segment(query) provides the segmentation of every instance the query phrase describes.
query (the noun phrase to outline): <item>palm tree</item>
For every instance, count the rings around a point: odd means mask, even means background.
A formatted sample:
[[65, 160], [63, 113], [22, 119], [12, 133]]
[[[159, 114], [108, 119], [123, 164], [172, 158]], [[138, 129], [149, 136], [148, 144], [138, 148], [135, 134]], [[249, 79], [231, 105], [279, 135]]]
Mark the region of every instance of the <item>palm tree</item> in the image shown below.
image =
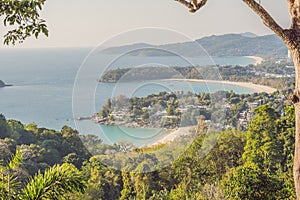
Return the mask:
[[38, 174], [31, 178], [27, 184], [22, 190], [21, 186], [21, 182], [17, 180], [18, 176], [17, 175], [16, 170], [22, 163], [21, 151], [17, 150], [15, 154], [6, 166], [0, 166], [0, 199], [4, 199], [11, 200], [15, 199], [30, 200], [55, 199], [62, 199], [66, 197], [69, 193], [84, 193], [86, 188], [86, 181], [83, 175], [75, 166], [71, 164], [65, 163], [61, 165], [56, 165], [46, 170], [42, 174], [39, 170]]
[[76, 193], [84, 193], [86, 186], [85, 178], [83, 175], [74, 165], [65, 163], [61, 165], [56, 165], [51, 168], [47, 169], [43, 175], [40, 171], [36, 176], [35, 175], [22, 191], [21, 199], [26, 200], [30, 200], [53, 199], [59, 199], [65, 197], [69, 192]]
[[16, 196], [18, 196], [21, 187], [21, 183], [17, 180], [17, 175], [16, 171], [19, 166], [20, 166], [22, 162], [21, 151], [17, 150], [15, 155], [10, 160], [7, 165], [0, 165], [0, 199], [6, 199], [8, 200], [15, 199]]

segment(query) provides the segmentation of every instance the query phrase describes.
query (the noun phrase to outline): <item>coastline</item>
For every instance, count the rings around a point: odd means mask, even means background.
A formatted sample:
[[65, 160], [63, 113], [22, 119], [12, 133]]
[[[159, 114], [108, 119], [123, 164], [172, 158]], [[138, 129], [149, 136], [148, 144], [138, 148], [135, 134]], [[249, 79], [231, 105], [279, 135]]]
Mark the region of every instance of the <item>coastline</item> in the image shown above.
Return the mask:
[[255, 64], [254, 65], [256, 66], [262, 63], [264, 60], [262, 57], [256, 56], [245, 56], [243, 57], [254, 59], [255, 60]]
[[149, 145], [150, 146], [156, 145], [169, 143], [170, 142], [176, 139], [181, 136], [184, 136], [192, 133], [189, 131], [197, 126], [188, 126], [186, 127], [180, 127], [174, 130], [173, 130], [165, 136], [162, 138]]
[[148, 124], [142, 125], [137, 124], [139, 123], [133, 122], [115, 121], [111, 121], [106, 118], [102, 118], [96, 115], [95, 115], [91, 117], [87, 117], [83, 119], [76, 118], [78, 119], [76, 120], [91, 120], [95, 122], [96, 124], [108, 126], [120, 126], [128, 128], [138, 128], [155, 129], [160, 129], [173, 130], [170, 128], [156, 127], [152, 125], [146, 125]]
[[277, 91], [277, 89], [268, 86], [260, 85], [249, 82], [236, 82], [228, 81], [214, 80], [210, 80], [192, 79], [164, 79], [159, 81], [174, 81], [191, 82], [208, 83], [214, 83], [228, 85], [239, 86], [247, 88], [256, 92], [261, 92], [272, 93]]
[[[209, 83], [214, 83], [228, 85], [240, 86], [241, 87], [247, 88], [255, 92], [261, 92], [272, 93], [277, 91], [277, 89], [270, 87], [262, 85], [255, 84], [248, 82], [233, 82], [229, 81], [211, 80], [189, 79], [163, 79], [157, 81], [169, 81], [188, 82]], [[163, 144], [168, 143], [172, 141], [181, 136], [187, 135], [191, 133], [190, 130], [196, 126], [189, 126], [187, 127], [180, 127], [176, 129], [168, 129], [168, 131], [167, 135], [166, 135], [152, 143], [147, 146], [149, 146]], [[99, 124], [111, 126], [121, 126], [133, 128], [154, 128], [156, 127], [147, 126], [143, 126], [141, 127], [137, 124], [130, 124], [122, 123], [118, 124], [114, 122], [115, 123], [110, 123], [105, 120], [98, 118], [95, 115], [92, 119], [92, 120]]]

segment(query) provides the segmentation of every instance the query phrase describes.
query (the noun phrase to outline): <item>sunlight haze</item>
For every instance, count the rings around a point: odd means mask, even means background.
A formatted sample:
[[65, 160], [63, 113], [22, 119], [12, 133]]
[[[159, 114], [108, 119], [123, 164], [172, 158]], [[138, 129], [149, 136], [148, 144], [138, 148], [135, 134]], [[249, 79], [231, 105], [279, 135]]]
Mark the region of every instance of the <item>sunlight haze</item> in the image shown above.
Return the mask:
[[[46, 19], [49, 28], [50, 34], [48, 38], [43, 36], [38, 40], [31, 38], [24, 42], [24, 44], [15, 46], [18, 48], [57, 47], [93, 47], [118, 34], [124, 32], [145, 27], [153, 27], [173, 30], [181, 33], [193, 39], [198, 39], [204, 36], [232, 33], [252, 32], [259, 35], [271, 34], [272, 32], [264, 26], [259, 18], [240, 0], [210, 0], [205, 7], [196, 13], [189, 13], [187, 9], [178, 3], [172, 0], [153, 0], [149, 1], [141, 0], [118, 0], [114, 1], [92, 0], [87, 1], [81, 0], [53, 0], [47, 1], [42, 12], [42, 16]], [[289, 27], [289, 16], [286, 1], [279, 1], [275, 4], [268, 0], [263, 0], [262, 3], [271, 13], [274, 18], [284, 27]], [[176, 38], [167, 38], [153, 37], [151, 42], [155, 44], [178, 42]], [[0, 35], [5, 33], [2, 28]]]

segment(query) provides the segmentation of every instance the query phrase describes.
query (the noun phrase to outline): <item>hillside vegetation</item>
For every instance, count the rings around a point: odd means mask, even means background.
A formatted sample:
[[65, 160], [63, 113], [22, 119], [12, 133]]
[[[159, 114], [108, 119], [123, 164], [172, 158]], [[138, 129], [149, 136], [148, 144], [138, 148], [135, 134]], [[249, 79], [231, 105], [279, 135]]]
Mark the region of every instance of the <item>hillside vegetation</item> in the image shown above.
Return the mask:
[[[207, 122], [200, 119], [196, 129], [186, 136], [181, 137], [169, 143], [140, 148], [136, 148], [128, 142], [119, 142], [113, 145], [104, 144], [96, 135], [79, 135], [77, 131], [67, 126], [63, 127], [61, 131], [56, 131], [38, 127], [34, 124], [25, 125], [15, 120], [7, 120], [4, 116], [0, 115], [0, 189], [0, 199], [7, 199], [8, 194], [13, 199], [20, 199], [19, 191], [24, 191], [29, 196], [36, 196], [37, 190], [40, 195], [44, 195], [40, 183], [44, 185], [52, 181], [47, 174], [55, 169], [63, 170], [69, 178], [68, 173], [71, 168], [76, 188], [79, 193], [70, 192], [64, 193], [66, 199], [84, 199], [89, 200], [98, 199], [117, 200], [134, 199], [143, 200], [170, 199], [174, 200], [191, 199], [295, 199], [292, 171], [293, 161], [295, 121], [293, 106], [283, 106], [291, 104], [285, 97], [292, 92], [287, 90], [287, 93], [240, 95], [228, 91], [224, 97], [233, 104], [228, 104], [227, 118], [233, 127], [228, 130], [209, 130]], [[241, 122], [241, 114], [246, 112], [250, 114], [251, 119], [245, 129], [234, 128], [236, 123]], [[11, 158], [20, 154], [22, 163], [18, 167], [10, 169]], [[252, 105], [256, 102], [263, 104], [251, 110], [246, 104]], [[206, 93], [198, 97], [203, 101], [210, 100]], [[60, 184], [68, 187], [67, 183], [57, 177]], [[145, 98], [136, 102], [142, 104]], [[211, 149], [206, 153], [204, 153], [206, 149]], [[192, 98], [187, 100], [191, 101], [196, 99]], [[13, 181], [7, 177], [13, 177]], [[23, 183], [18, 185], [12, 183]]]

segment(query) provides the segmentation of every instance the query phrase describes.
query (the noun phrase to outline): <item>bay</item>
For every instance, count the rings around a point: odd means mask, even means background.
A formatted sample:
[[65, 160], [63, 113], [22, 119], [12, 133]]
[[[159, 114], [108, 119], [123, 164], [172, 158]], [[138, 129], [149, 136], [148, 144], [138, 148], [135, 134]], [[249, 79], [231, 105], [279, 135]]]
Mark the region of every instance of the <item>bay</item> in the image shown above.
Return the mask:
[[[110, 83], [97, 83], [96, 79], [107, 69], [141, 66], [148, 64], [154, 64], [168, 66], [185, 66], [189, 63], [177, 57], [135, 57], [129, 56], [116, 59], [115, 55], [103, 55], [98, 52], [90, 53], [92, 49], [86, 48], [74, 48], [70, 49], [0, 49], [0, 79], [9, 84], [15, 85], [11, 87], [0, 88], [0, 113], [4, 114], [6, 118], [16, 119], [26, 124], [33, 122], [39, 126], [58, 130], [67, 125], [77, 129], [83, 134], [96, 134], [107, 143], [111, 144], [115, 142], [124, 140], [129, 141], [138, 146], [154, 141], [158, 138], [165, 134], [165, 131], [152, 130], [101, 126], [89, 121], [74, 121], [73, 118], [90, 116], [99, 110], [106, 100], [106, 99], [119, 94], [125, 94], [128, 96], [142, 96], [163, 91], [192, 91], [197, 93], [202, 92], [212, 92], [220, 90], [232, 90], [238, 93], [252, 93], [253, 91], [238, 86], [213, 84], [168, 82], [155, 82], [139, 83], [135, 82], [118, 84]], [[195, 63], [199, 65], [220, 64], [220, 65], [231, 64], [245, 65], [256, 62], [252, 59], [243, 57], [226, 57], [223, 58], [204, 58], [189, 58], [190, 63]], [[83, 69], [87, 66], [91, 67], [98, 73], [85, 73]], [[84, 87], [85, 81], [93, 84], [92, 89], [88, 83]], [[74, 100], [81, 104], [79, 107], [74, 104]], [[93, 91], [93, 95], [87, 95], [89, 90]], [[109, 67], [106, 65], [107, 61], [111, 61]], [[74, 92], [77, 88], [77, 92], [74, 98]], [[146, 134], [147, 138], [143, 138]], [[77, 84], [80, 83], [80, 88]]]

